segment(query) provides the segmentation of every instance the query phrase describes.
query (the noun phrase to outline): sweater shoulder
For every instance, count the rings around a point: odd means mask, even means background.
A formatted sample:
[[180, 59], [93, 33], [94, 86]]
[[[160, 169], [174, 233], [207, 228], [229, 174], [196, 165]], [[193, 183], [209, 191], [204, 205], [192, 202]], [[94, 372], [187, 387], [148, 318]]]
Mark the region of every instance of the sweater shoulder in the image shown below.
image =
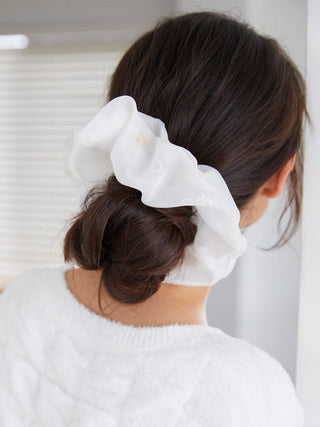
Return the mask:
[[44, 282], [40, 280], [43, 273], [56, 266], [54, 263], [27, 270], [17, 275], [8, 287], [6, 287], [0, 295], [0, 316], [3, 322], [7, 318], [11, 319], [10, 315], [18, 312], [21, 313], [29, 311], [31, 313], [37, 310], [43, 303], [42, 299], [46, 292]]
[[[221, 402], [227, 402], [235, 408], [234, 414], [239, 413], [241, 419], [245, 420], [243, 425], [254, 425], [254, 421], [250, 417], [257, 417], [256, 420], [261, 419], [261, 426], [268, 425], [275, 427], [289, 426], [294, 427], [304, 427], [304, 410], [298, 398], [295, 387], [289, 374], [282, 364], [273, 356], [261, 348], [245, 340], [231, 336], [223, 332], [218, 335], [214, 334], [207, 342], [207, 348], [212, 355], [206, 370], [200, 381], [198, 391], [200, 405], [211, 405], [214, 409], [214, 400], [217, 399]], [[211, 413], [203, 408], [197, 408], [205, 413]], [[203, 426], [207, 425], [203, 419]]]

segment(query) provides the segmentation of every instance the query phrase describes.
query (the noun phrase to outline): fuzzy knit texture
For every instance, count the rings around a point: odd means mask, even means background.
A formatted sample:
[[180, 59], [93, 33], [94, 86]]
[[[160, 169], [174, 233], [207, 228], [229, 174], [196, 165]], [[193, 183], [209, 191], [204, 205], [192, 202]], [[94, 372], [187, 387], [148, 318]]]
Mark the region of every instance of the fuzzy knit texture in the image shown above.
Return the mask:
[[0, 427], [201, 427], [304, 427], [304, 413], [289, 374], [275, 358], [257, 347], [241, 339], [230, 336], [219, 329], [208, 325], [185, 325], [175, 324], [163, 326], [137, 327], [110, 320], [94, 313], [78, 301], [68, 288], [64, 276], [64, 271], [69, 268], [66, 264], [51, 264], [20, 274], [0, 296]]

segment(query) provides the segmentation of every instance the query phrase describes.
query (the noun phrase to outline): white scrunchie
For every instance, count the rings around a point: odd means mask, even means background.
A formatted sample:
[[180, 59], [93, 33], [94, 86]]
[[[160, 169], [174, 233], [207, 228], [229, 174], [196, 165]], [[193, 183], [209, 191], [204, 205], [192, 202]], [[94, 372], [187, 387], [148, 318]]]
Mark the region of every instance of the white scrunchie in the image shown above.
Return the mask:
[[180, 285], [197, 286], [211, 286], [229, 274], [232, 270], [238, 257], [246, 250], [247, 240], [242, 234], [239, 226], [240, 214], [226, 183], [217, 169], [207, 165], [198, 165], [197, 161], [190, 151], [169, 141], [165, 125], [161, 120], [137, 111], [136, 102], [132, 97], [125, 95], [110, 100], [79, 132], [74, 132], [73, 137], [66, 141], [64, 170], [81, 192], [82, 197], [95, 185], [106, 179], [110, 174], [114, 173], [119, 182], [127, 186], [135, 188], [142, 192], [141, 201], [148, 206], [162, 208], [191, 205], [196, 207], [197, 214], [195, 220], [197, 231], [194, 242], [186, 247], [184, 264], [170, 271], [163, 282]]

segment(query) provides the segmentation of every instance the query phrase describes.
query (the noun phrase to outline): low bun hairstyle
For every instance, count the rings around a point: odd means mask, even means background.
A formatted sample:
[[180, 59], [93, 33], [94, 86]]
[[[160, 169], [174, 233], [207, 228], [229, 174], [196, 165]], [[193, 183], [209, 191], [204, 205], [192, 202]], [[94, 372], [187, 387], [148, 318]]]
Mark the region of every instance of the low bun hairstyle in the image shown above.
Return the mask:
[[[295, 165], [287, 180], [287, 202], [278, 224], [289, 207], [292, 211], [288, 224], [275, 247], [284, 245], [296, 230], [300, 215], [303, 177], [303, 126], [305, 116], [310, 121], [306, 105], [304, 80], [297, 68], [276, 40], [260, 35], [247, 25], [221, 13], [199, 12], [161, 19], [153, 29], [140, 37], [124, 54], [110, 79], [105, 102], [122, 95], [133, 96], [139, 111], [160, 119], [165, 123], [170, 141], [189, 150], [197, 158], [198, 164], [204, 164], [217, 168], [225, 180], [238, 208], [242, 208], [251, 202], [262, 184], [278, 171], [290, 157], [296, 154]], [[89, 192], [80, 212], [74, 219], [64, 241], [64, 261], [75, 260], [81, 268], [102, 271], [100, 284], [116, 301], [130, 304], [144, 301], [156, 292], [168, 272], [183, 261], [185, 247], [194, 241], [196, 226], [193, 222], [194, 208], [189, 206], [159, 209], [142, 204], [140, 191], [121, 185], [113, 175], [102, 184]]]
[[139, 190], [120, 184], [113, 173], [105, 183], [90, 190], [83, 203], [83, 210], [73, 218], [73, 224], [66, 235], [64, 250], [67, 260], [74, 259], [80, 267], [89, 270], [102, 270], [101, 279], [105, 289], [113, 299], [128, 304], [142, 302], [155, 293], [170, 270], [183, 261], [185, 247], [193, 242], [198, 227], [190, 220], [195, 213], [193, 206], [176, 207], [163, 209], [150, 207], [141, 203], [141, 194]]

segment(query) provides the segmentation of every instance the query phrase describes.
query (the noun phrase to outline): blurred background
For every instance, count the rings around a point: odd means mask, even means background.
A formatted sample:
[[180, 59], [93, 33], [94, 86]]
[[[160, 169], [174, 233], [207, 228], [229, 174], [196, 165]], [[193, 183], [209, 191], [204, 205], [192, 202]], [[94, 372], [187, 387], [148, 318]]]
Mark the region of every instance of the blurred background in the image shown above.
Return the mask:
[[[260, 32], [277, 38], [306, 77], [306, 68], [308, 0], [217, 0], [195, 1], [188, 0], [76, 1], [0, 0], [0, 28], [3, 35], [19, 35], [11, 40], [0, 37], [0, 281], [0, 287], [8, 286], [14, 277], [24, 271], [48, 263], [62, 262], [62, 240], [66, 231], [66, 220], [77, 210], [74, 191], [62, 172], [63, 143], [73, 132], [87, 122], [104, 103], [104, 95], [110, 75], [124, 52], [141, 34], [154, 26], [158, 19], [193, 11], [210, 10], [225, 12], [243, 21], [247, 21]], [[253, 343], [277, 358], [296, 382], [298, 321], [301, 278], [302, 242], [301, 227], [286, 247], [267, 252], [261, 249], [271, 246], [279, 236], [277, 226], [284, 202], [284, 194], [272, 200], [265, 216], [245, 231], [248, 242], [248, 249], [238, 262], [232, 273], [213, 287], [208, 301], [207, 314], [209, 324], [220, 328], [227, 333]]]

